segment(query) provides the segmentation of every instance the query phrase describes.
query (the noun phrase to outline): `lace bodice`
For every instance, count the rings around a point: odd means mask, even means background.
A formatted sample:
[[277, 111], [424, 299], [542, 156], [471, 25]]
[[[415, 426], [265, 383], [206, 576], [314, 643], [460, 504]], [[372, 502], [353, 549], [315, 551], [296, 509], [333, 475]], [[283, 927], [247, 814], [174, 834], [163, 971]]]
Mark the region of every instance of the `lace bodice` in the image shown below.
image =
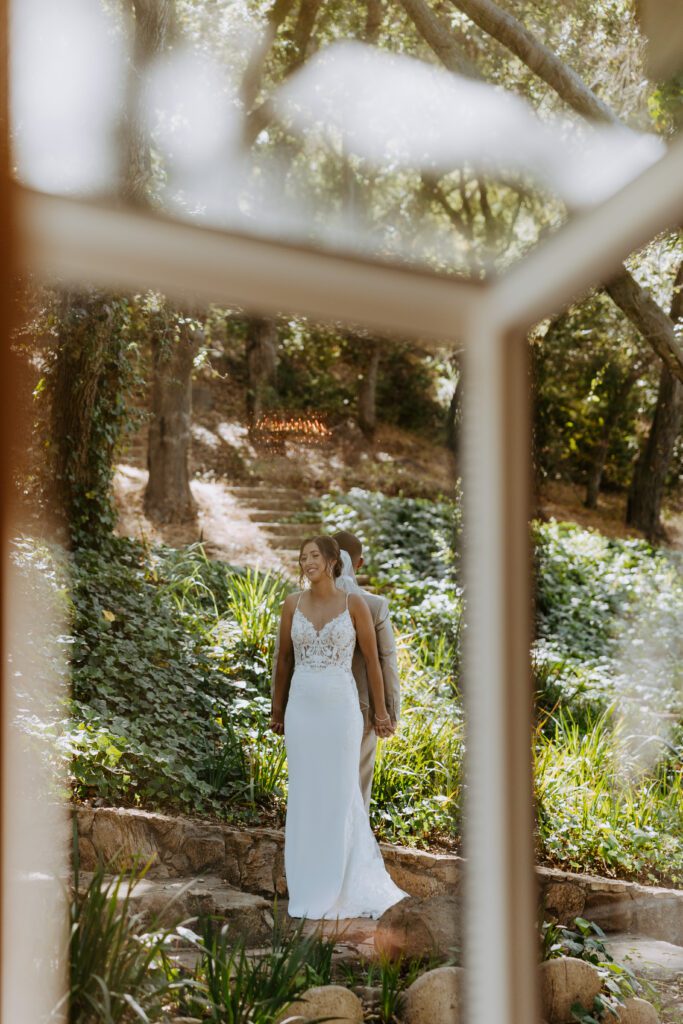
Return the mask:
[[331, 668], [339, 669], [351, 672], [352, 659], [356, 644], [356, 634], [354, 624], [348, 609], [348, 597], [347, 606], [343, 611], [323, 625], [318, 631], [311, 621], [297, 607], [294, 613], [291, 631], [296, 666], [320, 670]]

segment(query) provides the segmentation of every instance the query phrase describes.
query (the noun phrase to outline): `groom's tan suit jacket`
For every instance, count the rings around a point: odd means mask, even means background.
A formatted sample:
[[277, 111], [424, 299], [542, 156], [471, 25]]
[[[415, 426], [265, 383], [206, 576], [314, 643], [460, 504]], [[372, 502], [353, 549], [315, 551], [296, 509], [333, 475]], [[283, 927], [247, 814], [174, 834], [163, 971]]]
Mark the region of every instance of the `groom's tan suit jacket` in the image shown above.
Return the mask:
[[[400, 688], [395, 638], [389, 614], [388, 599], [361, 589], [359, 592], [369, 607], [375, 629], [380, 665], [382, 673], [387, 711], [394, 723], [398, 722], [400, 715]], [[359, 764], [360, 785], [367, 810], [369, 806], [377, 742], [377, 737], [372, 726], [374, 710], [368, 682], [367, 667], [358, 642], [353, 655], [352, 671], [358, 692], [359, 702], [364, 722], [364, 728]], [[279, 632], [276, 639], [271, 680], [271, 695], [273, 691], [279, 648]]]

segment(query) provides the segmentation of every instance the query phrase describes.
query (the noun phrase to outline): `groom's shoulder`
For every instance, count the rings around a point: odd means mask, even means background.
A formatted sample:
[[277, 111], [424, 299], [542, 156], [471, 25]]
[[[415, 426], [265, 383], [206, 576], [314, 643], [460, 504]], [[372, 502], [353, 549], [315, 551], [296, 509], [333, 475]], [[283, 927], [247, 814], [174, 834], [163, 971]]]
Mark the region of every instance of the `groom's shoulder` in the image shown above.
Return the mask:
[[374, 620], [382, 613], [387, 613], [389, 608], [389, 603], [387, 598], [373, 593], [361, 588], [361, 595], [368, 605]]

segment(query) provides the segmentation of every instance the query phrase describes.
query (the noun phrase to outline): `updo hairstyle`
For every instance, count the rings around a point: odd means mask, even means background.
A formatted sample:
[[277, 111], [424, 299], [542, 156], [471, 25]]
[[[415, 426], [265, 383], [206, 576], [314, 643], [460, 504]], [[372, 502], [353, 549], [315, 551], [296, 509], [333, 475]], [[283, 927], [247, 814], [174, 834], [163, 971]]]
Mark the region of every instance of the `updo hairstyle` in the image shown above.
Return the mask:
[[304, 580], [304, 574], [301, 568], [301, 557], [305, 546], [310, 543], [315, 543], [320, 551], [326, 563], [326, 566], [331, 568], [333, 578], [338, 578], [342, 573], [343, 567], [340, 547], [337, 541], [333, 537], [326, 535], [322, 535], [314, 537], [306, 538], [301, 544], [299, 552], [299, 580], [300, 586], [303, 586]]

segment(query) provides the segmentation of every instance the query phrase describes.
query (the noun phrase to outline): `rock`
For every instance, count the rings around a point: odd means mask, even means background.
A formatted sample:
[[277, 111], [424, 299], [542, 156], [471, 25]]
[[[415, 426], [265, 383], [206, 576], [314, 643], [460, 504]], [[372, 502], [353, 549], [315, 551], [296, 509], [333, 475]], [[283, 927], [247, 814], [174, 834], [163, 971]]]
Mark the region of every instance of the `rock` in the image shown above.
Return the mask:
[[544, 904], [546, 912], [562, 925], [571, 925], [576, 917], [583, 915], [586, 898], [585, 891], [580, 886], [569, 883], [556, 883], [549, 884], [544, 893]]
[[634, 918], [634, 907], [631, 890], [625, 888], [608, 890], [602, 887], [594, 886], [587, 891], [583, 914], [590, 920], [596, 923], [607, 932], [627, 932], [633, 930], [637, 923]]
[[401, 1002], [401, 1020], [407, 1024], [434, 1024], [441, 1022], [452, 1024], [461, 1024], [464, 993], [464, 970], [458, 967], [444, 966], [426, 972], [416, 979], [403, 994]]
[[378, 953], [394, 958], [402, 954], [408, 958], [432, 954], [446, 956], [457, 946], [459, 936], [460, 902], [455, 896], [437, 895], [427, 898], [411, 897], [405, 898], [392, 906], [379, 918], [374, 937], [375, 948]]
[[225, 860], [222, 874], [231, 884], [242, 887], [241, 870], [252, 844], [251, 834], [234, 829], [226, 828], [224, 832], [225, 852]]
[[460, 885], [464, 861], [460, 858], [449, 854], [436, 854], [410, 848], [400, 847], [381, 842], [380, 848], [388, 872], [397, 885], [414, 896], [425, 898], [442, 893], [456, 895]]
[[133, 814], [109, 808], [98, 810], [94, 817], [90, 838], [97, 853], [113, 870], [126, 870], [137, 860], [138, 864], [145, 865], [151, 858], [153, 865], [159, 862], [158, 851], [152, 835], [145, 822]]
[[242, 886], [249, 891], [261, 893], [274, 894], [276, 887], [274, 876], [274, 870], [276, 863], [278, 851], [278, 846], [273, 842], [262, 841], [251, 847], [242, 865], [241, 874]]
[[93, 844], [86, 836], [79, 836], [78, 845], [79, 866], [81, 870], [89, 872], [94, 870], [97, 862], [97, 853]]
[[365, 1008], [369, 1011], [373, 1012], [379, 1008], [382, 992], [381, 987], [367, 985], [354, 987], [353, 991], [361, 1000]]
[[595, 997], [599, 994], [602, 988], [602, 979], [599, 973], [591, 964], [576, 958], [562, 957], [546, 961], [540, 965], [540, 983], [542, 1007], [543, 1014], [550, 1024], [568, 1024], [574, 1020], [570, 1007], [577, 1002], [587, 1011], [592, 1010]]
[[77, 828], [79, 836], [88, 836], [91, 832], [94, 819], [94, 812], [92, 808], [84, 805], [76, 807]]
[[202, 871], [210, 869], [221, 869], [225, 859], [225, 844], [220, 829], [216, 828], [187, 836], [182, 848], [182, 853], [187, 857], [191, 871]]
[[299, 1000], [292, 1004], [276, 1018], [275, 1024], [281, 1024], [293, 1018], [292, 1024], [297, 1020], [313, 1020], [320, 1017], [329, 1017], [344, 1024], [362, 1024], [364, 1014], [361, 1000], [350, 989], [337, 985], [328, 985], [312, 988], [306, 991]]
[[634, 997], [625, 1000], [624, 1006], [617, 1008], [619, 1024], [659, 1024], [659, 1018], [655, 1009], [650, 1003], [643, 999]]
[[[271, 941], [273, 925], [272, 907], [268, 900], [256, 895], [239, 891], [215, 876], [203, 876], [198, 878], [141, 879], [131, 889], [125, 884], [121, 885], [118, 898], [122, 901], [129, 891], [129, 907], [131, 912], [139, 915], [145, 927], [158, 922], [168, 926], [197, 917], [215, 918], [227, 926], [231, 935], [243, 937], [249, 945], [259, 945]], [[80, 881], [81, 888], [85, 889], [91, 879], [83, 872]]]

